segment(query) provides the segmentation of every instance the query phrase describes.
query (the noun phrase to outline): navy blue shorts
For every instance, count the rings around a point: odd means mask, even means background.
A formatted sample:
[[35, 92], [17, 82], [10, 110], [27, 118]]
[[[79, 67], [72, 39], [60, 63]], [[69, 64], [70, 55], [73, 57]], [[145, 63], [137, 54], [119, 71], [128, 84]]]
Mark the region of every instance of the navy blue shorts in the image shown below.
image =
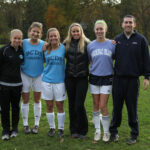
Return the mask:
[[113, 75], [105, 76], [98, 76], [91, 74], [90, 73], [89, 79], [89, 83], [93, 85], [103, 86], [104, 85], [112, 85]]

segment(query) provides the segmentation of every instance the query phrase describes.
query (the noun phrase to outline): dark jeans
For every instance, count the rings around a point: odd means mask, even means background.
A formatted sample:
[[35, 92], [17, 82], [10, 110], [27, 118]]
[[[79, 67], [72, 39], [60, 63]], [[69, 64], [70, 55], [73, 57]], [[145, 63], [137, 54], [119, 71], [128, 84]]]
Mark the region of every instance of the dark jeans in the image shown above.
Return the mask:
[[113, 84], [112, 94], [113, 96], [113, 110], [112, 119], [110, 127], [110, 131], [111, 135], [114, 135], [118, 133], [118, 132], [117, 128], [121, 125], [122, 115], [122, 110], [124, 102], [125, 101], [128, 113], [128, 123], [131, 129], [131, 137], [136, 138], [138, 137], [139, 133], [139, 128], [137, 112], [137, 103], [139, 91], [139, 80], [138, 78], [126, 77], [114, 77]]
[[3, 134], [6, 133], [8, 134], [10, 131], [10, 106], [11, 104], [12, 116], [12, 130], [18, 130], [19, 115], [20, 107], [19, 105], [20, 101], [22, 86], [14, 86], [16, 87], [4, 86], [0, 85], [0, 97], [1, 113], [1, 118], [3, 130]]
[[86, 134], [88, 131], [88, 122], [86, 114], [86, 111], [84, 105], [85, 100], [88, 87], [88, 81], [87, 77], [80, 78], [80, 77], [75, 78], [73, 77], [68, 77], [70, 78], [66, 78], [66, 88], [68, 96], [69, 104], [69, 110], [70, 126], [70, 130], [71, 134], [78, 133], [76, 134], [86, 135]]

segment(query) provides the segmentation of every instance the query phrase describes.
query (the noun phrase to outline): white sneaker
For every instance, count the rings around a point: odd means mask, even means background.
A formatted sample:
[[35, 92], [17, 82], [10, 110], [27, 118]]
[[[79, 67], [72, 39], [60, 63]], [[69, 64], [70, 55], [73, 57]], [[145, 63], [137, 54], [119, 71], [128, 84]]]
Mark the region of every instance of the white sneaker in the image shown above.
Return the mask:
[[99, 132], [95, 132], [94, 137], [94, 141], [99, 141], [101, 138], [101, 133]]
[[17, 131], [12, 131], [11, 135], [9, 136], [12, 138], [18, 137], [16, 136], [18, 135]]
[[110, 133], [104, 133], [103, 137], [103, 141], [106, 142], [108, 142], [110, 139]]
[[9, 140], [9, 134], [5, 134], [3, 135], [2, 136], [2, 140]]

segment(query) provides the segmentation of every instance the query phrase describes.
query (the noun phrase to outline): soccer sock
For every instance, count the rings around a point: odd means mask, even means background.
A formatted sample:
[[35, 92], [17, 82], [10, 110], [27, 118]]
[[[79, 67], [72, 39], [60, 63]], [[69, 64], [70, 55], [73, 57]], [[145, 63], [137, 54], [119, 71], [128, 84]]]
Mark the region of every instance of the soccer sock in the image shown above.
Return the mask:
[[41, 115], [41, 102], [39, 103], [34, 103], [34, 111], [35, 125], [38, 126], [39, 126], [39, 123]]
[[46, 113], [47, 118], [49, 125], [49, 127], [55, 129], [55, 117], [54, 112], [50, 113]]
[[100, 112], [100, 116], [99, 114], [100, 118], [100, 122], [102, 123], [102, 115], [101, 110], [99, 110]]
[[109, 133], [109, 120], [110, 120], [109, 116], [102, 116], [102, 122], [104, 133]]
[[57, 113], [58, 125], [58, 129], [60, 129], [64, 130], [64, 124], [65, 116], [65, 112], [61, 113]]
[[28, 126], [28, 119], [29, 107], [29, 103], [25, 104], [22, 102], [21, 106], [22, 116], [23, 120], [23, 124], [24, 126]]
[[93, 112], [93, 122], [95, 126], [96, 132], [99, 132], [100, 134], [100, 115], [99, 117], [100, 113], [99, 111], [97, 112]]

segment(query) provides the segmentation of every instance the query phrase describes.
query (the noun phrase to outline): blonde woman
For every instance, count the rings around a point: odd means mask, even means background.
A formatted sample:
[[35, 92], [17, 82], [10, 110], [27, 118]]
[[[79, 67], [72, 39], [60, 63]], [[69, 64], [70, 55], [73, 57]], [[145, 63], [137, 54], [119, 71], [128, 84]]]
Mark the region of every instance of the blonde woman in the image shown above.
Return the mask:
[[69, 104], [69, 110], [70, 126], [70, 130], [72, 138], [85, 138], [88, 131], [88, 122], [84, 105], [85, 100], [88, 87], [88, 64], [89, 64], [88, 60], [87, 49], [87, 45], [90, 41], [86, 37], [80, 24], [76, 23], [74, 23], [70, 25], [68, 32], [68, 34], [64, 42], [66, 50], [66, 60], [67, 58], [66, 67], [66, 88], [68, 96]]
[[43, 72], [43, 61], [44, 63], [43, 54], [43, 49], [44, 41], [40, 40], [40, 39], [42, 36], [42, 24], [38, 22], [33, 22], [29, 28], [28, 33], [28, 39], [24, 39], [23, 44], [23, 48], [25, 56], [24, 57], [24, 63], [21, 67], [22, 74], [21, 72], [21, 74], [23, 82], [22, 97], [22, 101], [23, 101], [21, 106], [24, 129], [24, 132], [27, 134], [31, 132], [31, 130], [28, 124], [29, 103], [30, 97], [30, 88], [32, 87], [34, 98], [34, 115], [35, 121], [33, 129], [32, 127], [32, 132], [33, 134], [37, 134], [38, 132], [39, 124], [41, 113], [41, 104], [40, 100], [41, 94], [41, 75]]
[[104, 132], [103, 138], [103, 141], [108, 142], [110, 137], [109, 128], [109, 115], [107, 106], [108, 100], [112, 87], [113, 66], [113, 59], [112, 59], [115, 52], [115, 46], [112, 41], [106, 38], [107, 26], [106, 22], [103, 20], [99, 20], [95, 22], [94, 30], [96, 37], [96, 39], [89, 44], [87, 49], [89, 57], [90, 62], [91, 62], [89, 70], [90, 70], [90, 76], [89, 80], [90, 84], [90, 91], [93, 97], [93, 120], [95, 127], [95, 131], [94, 140], [98, 142], [101, 138], [100, 117], [100, 111], [98, 110], [101, 110], [102, 116], [102, 124]]
[[[18, 29], [13, 29], [10, 33], [10, 40], [11, 42], [0, 49], [0, 94], [1, 114], [1, 118], [3, 131], [2, 132], [2, 140], [9, 140], [10, 137], [16, 137], [18, 133], [19, 114], [20, 108], [19, 104], [20, 104], [21, 93], [22, 87], [22, 83], [20, 70], [20, 66], [24, 59], [24, 56], [23, 51], [21, 46], [22, 44], [22, 40], [23, 34], [21, 33], [23, 32]], [[12, 113], [12, 130], [10, 130], [11, 123], [10, 122], [10, 110]], [[11, 105], [11, 110], [10, 108]]]
[[44, 54], [46, 62], [46, 65], [43, 74], [42, 81], [42, 99], [44, 99], [46, 103], [47, 108], [47, 112], [46, 114], [50, 129], [49, 133], [47, 134], [51, 137], [53, 137], [55, 133], [56, 128], [55, 125], [54, 103], [54, 99], [56, 102], [57, 111], [58, 127], [58, 134], [60, 138], [64, 136], [64, 122], [65, 118], [64, 105], [64, 101], [66, 97], [65, 90], [65, 82], [64, 84], [65, 76], [65, 49], [64, 45], [60, 43], [60, 36], [59, 31], [55, 28], [50, 28], [47, 32], [47, 48]]

